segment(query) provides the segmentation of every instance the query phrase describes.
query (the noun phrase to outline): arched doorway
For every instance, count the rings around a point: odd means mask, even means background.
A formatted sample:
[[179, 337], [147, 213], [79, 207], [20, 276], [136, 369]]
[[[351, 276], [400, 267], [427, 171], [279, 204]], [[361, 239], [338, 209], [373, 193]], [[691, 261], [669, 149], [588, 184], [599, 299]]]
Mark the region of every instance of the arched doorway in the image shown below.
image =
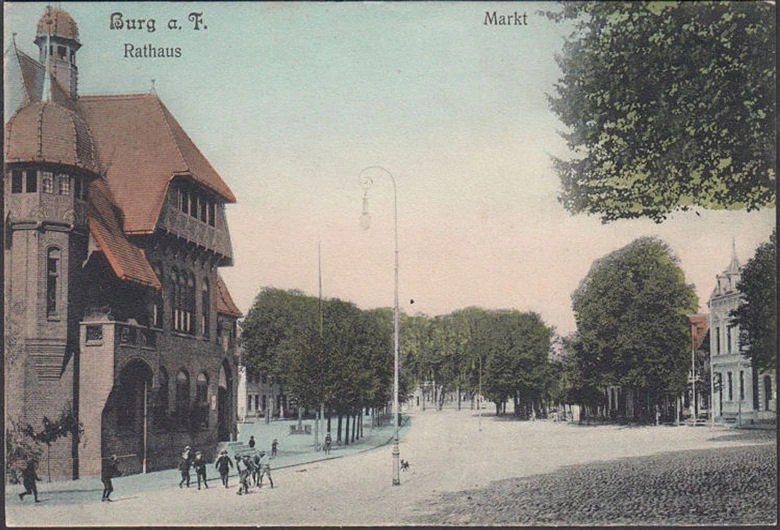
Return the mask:
[[[144, 362], [140, 360], [132, 360], [121, 371], [119, 377], [119, 386], [117, 396], [116, 418], [119, 436], [122, 440], [122, 452], [136, 455], [136, 462], [134, 466], [128, 462], [122, 462], [126, 467], [133, 468], [145, 472], [147, 452], [147, 438], [149, 422], [149, 411], [151, 407], [149, 399], [151, 395], [153, 373], [150, 367]], [[116, 448], [110, 452], [115, 454]], [[104, 457], [109, 455], [104, 453]]]
[[232, 417], [232, 379], [230, 367], [227, 361], [223, 361], [219, 372], [217, 396], [217, 435], [219, 441], [230, 441], [231, 437], [233, 420]]

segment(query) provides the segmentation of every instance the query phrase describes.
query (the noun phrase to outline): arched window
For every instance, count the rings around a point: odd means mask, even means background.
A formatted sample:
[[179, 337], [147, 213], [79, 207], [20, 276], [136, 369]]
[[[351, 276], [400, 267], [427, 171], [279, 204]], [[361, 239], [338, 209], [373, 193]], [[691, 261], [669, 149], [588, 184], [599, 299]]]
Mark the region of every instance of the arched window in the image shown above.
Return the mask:
[[177, 374], [176, 379], [176, 390], [175, 401], [176, 413], [179, 421], [184, 421], [186, 420], [189, 407], [189, 376], [184, 370], [180, 370]]
[[209, 284], [207, 279], [204, 279], [202, 283], [201, 294], [201, 307], [202, 311], [201, 320], [201, 329], [204, 337], [209, 337], [210, 333], [210, 322], [209, 318], [210, 310], [210, 297]]
[[179, 314], [179, 293], [180, 289], [179, 284], [179, 277], [177, 268], [173, 267], [171, 271], [170, 278], [171, 285], [170, 289], [171, 295], [170, 294], [171, 302], [171, 325], [173, 330], [178, 330], [180, 325]]
[[208, 380], [207, 375], [203, 372], [198, 374], [196, 382], [196, 399], [198, 404], [202, 405], [206, 405], [208, 400]]
[[196, 314], [195, 308], [196, 304], [195, 279], [193, 273], [188, 273], [186, 276], [186, 298], [185, 303], [186, 305], [185, 310], [186, 314], [185, 331], [188, 333], [194, 333]]
[[[152, 302], [150, 320], [153, 327], [158, 328], [162, 328], [163, 324], [163, 301], [162, 294], [158, 292], [153, 295]], [[158, 262], [153, 265], [153, 271], [161, 282], [164, 277], [162, 271], [162, 267]]]
[[57, 316], [59, 310], [58, 297], [59, 280], [61, 264], [61, 251], [57, 248], [50, 248], [47, 254], [47, 286], [46, 291], [47, 313], [48, 318]]

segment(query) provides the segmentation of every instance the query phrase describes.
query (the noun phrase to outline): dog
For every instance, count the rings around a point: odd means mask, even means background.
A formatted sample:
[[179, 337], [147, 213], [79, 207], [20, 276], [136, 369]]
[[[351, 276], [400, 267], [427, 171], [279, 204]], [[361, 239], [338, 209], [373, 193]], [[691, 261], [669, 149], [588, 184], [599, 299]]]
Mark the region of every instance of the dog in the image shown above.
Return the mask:
[[407, 471], [410, 467], [410, 465], [408, 461], [401, 459], [400, 462], [400, 467], [402, 471]]

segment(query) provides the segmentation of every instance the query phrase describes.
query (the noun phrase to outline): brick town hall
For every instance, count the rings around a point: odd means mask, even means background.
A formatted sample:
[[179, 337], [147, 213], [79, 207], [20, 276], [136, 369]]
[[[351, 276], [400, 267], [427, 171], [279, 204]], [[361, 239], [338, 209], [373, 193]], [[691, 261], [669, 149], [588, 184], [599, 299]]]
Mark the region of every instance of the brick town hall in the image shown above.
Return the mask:
[[77, 24], [66, 11], [49, 6], [37, 24], [38, 61], [17, 48], [15, 41], [5, 53], [5, 86], [6, 116], [4, 163], [4, 271], [6, 428], [14, 421], [40, 429], [44, 416], [56, 420], [65, 409], [71, 409], [85, 430], [79, 441], [69, 435], [54, 442], [40, 466], [58, 477], [94, 476], [100, 472], [102, 458], [116, 453], [125, 472], [173, 468], [183, 445], [191, 445], [213, 459], [218, 442], [235, 436], [237, 354], [236, 337], [239, 312], [219, 274], [219, 267], [232, 265], [232, 252], [224, 205], [235, 202], [234, 195], [156, 94], [100, 95], [78, 96], [78, 58], [80, 44]]

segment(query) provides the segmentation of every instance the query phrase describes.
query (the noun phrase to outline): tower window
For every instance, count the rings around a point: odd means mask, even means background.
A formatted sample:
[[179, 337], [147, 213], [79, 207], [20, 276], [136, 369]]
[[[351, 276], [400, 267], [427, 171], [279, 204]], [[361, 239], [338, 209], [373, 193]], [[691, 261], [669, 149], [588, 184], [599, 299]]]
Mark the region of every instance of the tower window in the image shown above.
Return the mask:
[[47, 256], [47, 316], [51, 317], [56, 316], [58, 310], [57, 295], [60, 265], [60, 249], [49, 249]]
[[70, 50], [70, 63], [75, 65], [75, 52], [74, 50]]
[[22, 182], [23, 182], [23, 171], [12, 171], [12, 178], [11, 193], [22, 193], [23, 186]]
[[208, 206], [209, 213], [208, 214], [208, 224], [212, 226], [215, 226], [215, 202], [211, 201], [209, 201]]
[[57, 182], [58, 194], [63, 195], [70, 195], [70, 176], [67, 174], [57, 174]]
[[26, 171], [26, 193], [37, 193], [37, 171], [33, 170]]
[[44, 171], [42, 174], [42, 191], [45, 193], [54, 193], [54, 180], [52, 172]]
[[67, 56], [67, 52], [66, 47], [62, 46], [57, 46], [57, 51], [59, 59], [64, 60], [65, 60]]

